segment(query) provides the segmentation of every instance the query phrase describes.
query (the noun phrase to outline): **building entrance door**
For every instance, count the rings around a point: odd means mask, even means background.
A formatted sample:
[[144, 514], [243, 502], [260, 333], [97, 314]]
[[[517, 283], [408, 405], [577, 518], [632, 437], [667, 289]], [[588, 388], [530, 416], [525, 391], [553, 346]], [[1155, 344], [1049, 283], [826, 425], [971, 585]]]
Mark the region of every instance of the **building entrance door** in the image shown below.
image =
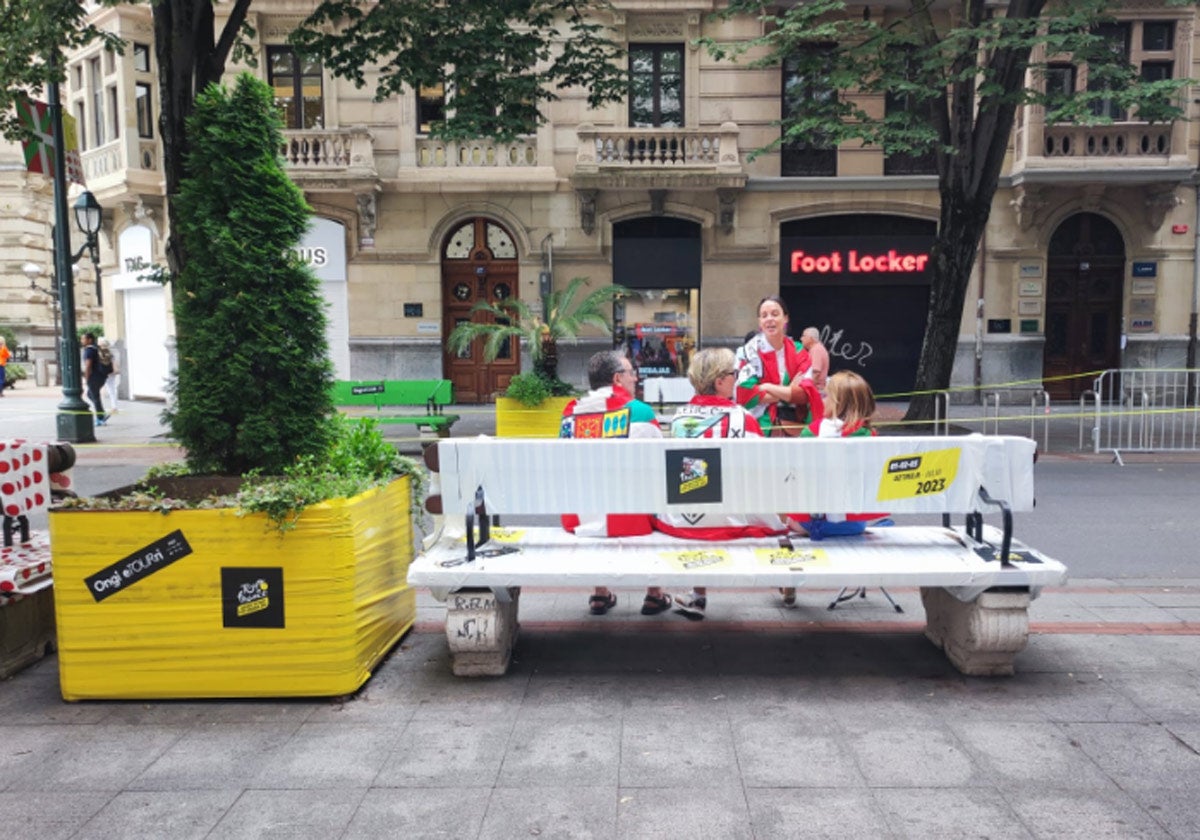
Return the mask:
[[[495, 221], [481, 217], [462, 223], [448, 236], [443, 248], [442, 270], [443, 336], [448, 336], [459, 323], [466, 321], [492, 321], [492, 316], [485, 312], [470, 313], [480, 300], [494, 303], [518, 297], [518, 263], [514, 240], [508, 232]], [[489, 363], [484, 360], [484, 339], [478, 339], [464, 353], [456, 354], [444, 347], [443, 363], [444, 377], [453, 381], [455, 400], [461, 403], [491, 402], [497, 392], [504, 392], [511, 378], [520, 371], [519, 342], [512, 338], [503, 346], [495, 360]]]
[[1114, 225], [1102, 216], [1085, 213], [1066, 219], [1053, 234], [1048, 255], [1043, 376], [1045, 388], [1053, 399], [1075, 399], [1092, 387], [1094, 377], [1079, 375], [1120, 366], [1120, 328], [1125, 261], [1123, 239]]

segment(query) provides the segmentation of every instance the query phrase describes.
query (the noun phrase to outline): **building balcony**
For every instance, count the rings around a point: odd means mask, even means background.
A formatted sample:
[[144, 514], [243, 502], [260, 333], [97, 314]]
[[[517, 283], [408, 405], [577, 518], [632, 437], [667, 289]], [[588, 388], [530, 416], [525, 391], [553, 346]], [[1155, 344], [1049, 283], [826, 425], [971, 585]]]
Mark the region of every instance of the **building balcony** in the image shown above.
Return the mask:
[[281, 151], [289, 176], [305, 190], [350, 188], [362, 181], [375, 181], [378, 177], [374, 154], [374, 142], [371, 134], [363, 125], [342, 129], [325, 129], [321, 128], [283, 131], [284, 141]]
[[80, 157], [87, 188], [104, 201], [123, 200], [137, 195], [161, 194], [163, 178], [159, 146], [157, 140], [135, 137], [128, 137], [114, 140], [98, 147], [82, 151]]
[[716, 128], [599, 128], [589, 124], [580, 125], [577, 130], [578, 142], [573, 184], [578, 189], [617, 189], [621, 188], [688, 189], [736, 188], [744, 185], [746, 178], [739, 151], [739, 128], [735, 123], [727, 122]]
[[449, 141], [419, 136], [416, 143], [417, 165], [425, 168], [533, 167], [538, 165], [538, 152], [536, 136], [530, 135], [505, 144], [488, 139], [461, 141]]
[[1166, 172], [1189, 169], [1185, 124], [1182, 120], [1172, 124], [1152, 124], [1140, 122], [1120, 122], [1107, 125], [1044, 124], [1032, 119], [1028, 125], [1017, 128], [1013, 174], [1024, 173], [1045, 181], [1044, 175], [1059, 173], [1069, 180], [1071, 175], [1087, 173], [1086, 177], [1099, 181], [1127, 181], [1139, 172]]

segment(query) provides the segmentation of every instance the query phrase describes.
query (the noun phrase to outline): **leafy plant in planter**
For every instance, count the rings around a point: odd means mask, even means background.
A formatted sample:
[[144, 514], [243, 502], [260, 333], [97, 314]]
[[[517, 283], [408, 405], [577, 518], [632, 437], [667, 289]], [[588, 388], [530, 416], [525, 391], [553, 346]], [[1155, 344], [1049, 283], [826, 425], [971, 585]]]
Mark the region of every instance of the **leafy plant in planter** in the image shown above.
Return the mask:
[[462, 322], [449, 334], [448, 343], [452, 353], [465, 352], [476, 339], [484, 338], [484, 360], [489, 363], [495, 360], [509, 339], [516, 338], [529, 346], [533, 371], [545, 380], [552, 396], [567, 396], [575, 394], [577, 389], [558, 378], [558, 346], [561, 341], [575, 341], [583, 329], [589, 326], [600, 328], [607, 334], [611, 331], [609, 308], [614, 301], [628, 292], [620, 285], [606, 285], [584, 294], [587, 278], [575, 277], [562, 289], [551, 293], [546, 305], [547, 317], [543, 319], [542, 314], [524, 301], [512, 299], [495, 302], [481, 301], [472, 308], [471, 313], [488, 313], [494, 320], [490, 322]]

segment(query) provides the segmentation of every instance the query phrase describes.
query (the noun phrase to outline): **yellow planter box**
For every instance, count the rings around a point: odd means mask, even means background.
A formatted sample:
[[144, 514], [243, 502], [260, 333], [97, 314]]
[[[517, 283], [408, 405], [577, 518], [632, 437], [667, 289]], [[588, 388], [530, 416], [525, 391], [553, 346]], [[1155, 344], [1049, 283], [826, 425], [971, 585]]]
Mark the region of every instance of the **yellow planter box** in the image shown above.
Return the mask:
[[563, 410], [572, 397], [553, 397], [546, 400], [536, 407], [528, 408], [516, 400], [505, 397], [496, 397], [496, 437], [527, 438], [558, 438]]
[[295, 529], [281, 534], [261, 513], [240, 517], [232, 510], [183, 510], [170, 513], [68, 510], [50, 512], [61, 691], [65, 700], [100, 699], [332, 696], [352, 693], [368, 679], [373, 668], [411, 626], [415, 617], [415, 594], [405, 581], [413, 550], [409, 479], [347, 499], [334, 500], [305, 509]]

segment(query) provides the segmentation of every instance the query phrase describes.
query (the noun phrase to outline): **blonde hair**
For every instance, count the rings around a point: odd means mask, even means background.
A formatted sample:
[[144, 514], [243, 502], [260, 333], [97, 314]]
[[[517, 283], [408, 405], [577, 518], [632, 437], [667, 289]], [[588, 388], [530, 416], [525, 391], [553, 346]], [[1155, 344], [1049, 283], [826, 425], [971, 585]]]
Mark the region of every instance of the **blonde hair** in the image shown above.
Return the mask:
[[824, 405], [826, 416], [836, 417], [844, 422], [846, 428], [868, 427], [876, 409], [875, 399], [868, 383], [857, 373], [843, 370], [831, 375], [826, 383]]
[[698, 351], [693, 357], [688, 369], [688, 378], [697, 393], [703, 395], [711, 395], [716, 393], [715, 388], [717, 380], [728, 371], [736, 371], [737, 366], [734, 352], [727, 348], [709, 348]]

